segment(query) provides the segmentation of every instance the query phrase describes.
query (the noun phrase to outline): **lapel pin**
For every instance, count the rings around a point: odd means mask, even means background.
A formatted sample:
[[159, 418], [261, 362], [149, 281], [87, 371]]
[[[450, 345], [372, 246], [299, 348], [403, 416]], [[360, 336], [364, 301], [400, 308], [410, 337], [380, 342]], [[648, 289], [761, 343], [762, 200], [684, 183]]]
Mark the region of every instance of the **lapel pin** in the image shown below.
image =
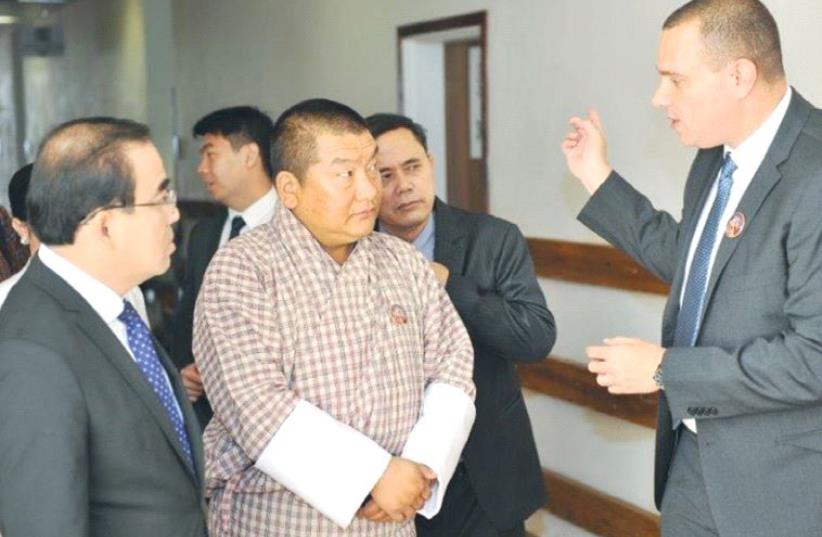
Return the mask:
[[726, 237], [733, 239], [739, 237], [742, 233], [745, 227], [746, 221], [745, 215], [741, 212], [736, 212], [728, 222], [725, 233]]
[[395, 304], [390, 307], [389, 311], [389, 315], [393, 323], [398, 325], [402, 325], [407, 323], [408, 319], [406, 314], [403, 308], [399, 305]]

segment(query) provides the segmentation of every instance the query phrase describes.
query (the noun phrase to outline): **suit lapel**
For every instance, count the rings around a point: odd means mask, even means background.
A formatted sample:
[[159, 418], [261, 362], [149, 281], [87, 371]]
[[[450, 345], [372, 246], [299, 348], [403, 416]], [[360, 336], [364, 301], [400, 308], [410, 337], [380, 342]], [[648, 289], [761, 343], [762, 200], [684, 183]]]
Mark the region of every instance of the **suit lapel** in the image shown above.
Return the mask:
[[[187, 394], [176, 372], [176, 368], [159, 342], [152, 334], [152, 338], [160, 360], [165, 369], [184, 418], [184, 422], [192, 450], [192, 455], [195, 465], [193, 472], [198, 484], [204, 470], [202, 457], [201, 440], [202, 433], [196, 416], [191, 405], [187, 403]], [[178, 454], [183, 462], [189, 465], [180, 447]], [[179, 442], [174, 435], [173, 446], [179, 448]]]
[[[33, 281], [60, 302], [64, 309], [76, 313], [75, 321], [78, 327], [119, 372], [129, 386], [146, 407], [152, 417], [164, 434], [183, 465], [187, 468], [194, 481], [198, 484], [194, 469], [190, 468], [167, 414], [155, 393], [130, 355], [111, 330], [85, 300], [70, 286], [35, 257], [30, 268]], [[168, 371], [168, 359], [158, 345], [158, 352], [164, 365]], [[191, 418], [184, 413], [188, 428]], [[174, 386], [174, 375], [169, 375]], [[179, 398], [179, 391], [175, 389]]]
[[463, 271], [462, 261], [465, 257], [465, 227], [459, 225], [458, 216], [444, 203], [437, 198], [434, 205], [435, 235], [434, 260], [447, 267], [451, 271], [461, 275]]
[[[756, 216], [768, 195], [782, 177], [779, 167], [788, 157], [793, 146], [810, 112], [810, 105], [794, 90], [791, 102], [782, 123], [761, 164], [740, 202], [737, 211], [744, 215], [749, 225]], [[724, 269], [742, 238], [732, 239], [723, 236], [718, 248], [717, 255], [711, 273], [703, 305], [702, 318], [709, 303], [718, 281]]]

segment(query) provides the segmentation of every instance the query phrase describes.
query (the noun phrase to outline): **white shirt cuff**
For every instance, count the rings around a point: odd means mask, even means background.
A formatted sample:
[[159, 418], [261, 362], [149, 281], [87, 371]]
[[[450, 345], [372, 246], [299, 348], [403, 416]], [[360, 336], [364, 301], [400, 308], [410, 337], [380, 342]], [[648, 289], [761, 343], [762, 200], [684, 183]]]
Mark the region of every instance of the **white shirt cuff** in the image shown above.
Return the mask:
[[355, 429], [338, 421], [312, 404], [301, 400], [285, 420], [264, 449], [255, 464], [257, 468], [270, 476], [343, 528], [348, 527], [363, 502], [386, 469], [392, 456], [374, 441]]
[[427, 466], [437, 475], [437, 481], [432, 488], [432, 494], [418, 513], [430, 519], [439, 512], [444, 496], [472, 427], [476, 413], [472, 398], [462, 390], [452, 385], [441, 383], [432, 383], [426, 388], [422, 415], [410, 433], [401, 456]]

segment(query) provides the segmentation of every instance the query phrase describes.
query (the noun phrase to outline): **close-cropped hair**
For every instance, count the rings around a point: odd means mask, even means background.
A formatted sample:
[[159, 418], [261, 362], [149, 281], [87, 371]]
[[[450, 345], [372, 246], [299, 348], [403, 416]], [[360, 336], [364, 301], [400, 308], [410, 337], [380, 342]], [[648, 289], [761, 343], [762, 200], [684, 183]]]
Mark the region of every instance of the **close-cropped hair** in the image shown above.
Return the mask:
[[273, 177], [270, 160], [271, 137], [273, 129], [273, 120], [266, 114], [253, 106], [237, 106], [217, 110], [206, 115], [195, 124], [192, 131], [194, 137], [200, 137], [208, 134], [223, 136], [228, 140], [235, 152], [245, 144], [252, 143], [257, 145], [265, 173], [269, 178]]
[[53, 129], [43, 141], [33, 167], [28, 194], [26, 198], [28, 222], [37, 237], [46, 245], [61, 245], [72, 244], [80, 223], [95, 209], [115, 205], [127, 206], [134, 203], [135, 180], [127, 149], [128, 144], [150, 143], [150, 131], [146, 125], [129, 120], [106, 117], [93, 117], [70, 121]]
[[784, 78], [784, 71], [780, 38], [776, 21], [763, 3], [758, 0], [692, 0], [674, 11], [664, 22], [663, 29], [670, 29], [685, 23], [697, 20], [700, 25], [700, 32], [708, 54], [715, 64], [719, 67], [730, 61], [744, 57], [752, 61], [765, 81], [774, 82]]
[[366, 118], [370, 132], [375, 139], [387, 132], [402, 128], [410, 131], [414, 137], [427, 153], [427, 132], [425, 128], [408, 117], [403, 115], [390, 113], [377, 113]]
[[301, 181], [310, 165], [317, 162], [317, 138], [324, 133], [339, 134], [367, 132], [368, 128], [366, 121], [361, 115], [348, 106], [328, 99], [316, 98], [300, 102], [283, 112], [275, 122], [271, 150], [271, 164], [274, 175], [284, 170], [290, 172]]
[[29, 188], [33, 165], [33, 163], [28, 163], [13, 174], [8, 186], [8, 194], [12, 216], [23, 222], [27, 222], [26, 198]]

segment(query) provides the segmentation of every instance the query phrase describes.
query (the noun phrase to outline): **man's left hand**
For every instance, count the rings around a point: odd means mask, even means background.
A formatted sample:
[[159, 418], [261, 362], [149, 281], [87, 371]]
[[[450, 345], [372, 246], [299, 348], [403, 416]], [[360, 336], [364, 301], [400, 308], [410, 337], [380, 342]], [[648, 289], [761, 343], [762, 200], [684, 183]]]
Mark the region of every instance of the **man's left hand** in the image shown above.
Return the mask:
[[615, 337], [604, 339], [604, 346], [590, 346], [586, 348], [586, 353], [589, 359], [588, 370], [597, 375], [596, 379], [598, 384], [607, 388], [611, 394], [641, 394], [657, 392], [658, 388], [653, 379], [654, 374], [664, 355], [665, 349], [655, 344], [635, 338]]
[[431, 262], [431, 267], [434, 272], [436, 278], [439, 283], [444, 286], [446, 285], [450, 273], [449, 269], [445, 266], [439, 263], [435, 262]]

